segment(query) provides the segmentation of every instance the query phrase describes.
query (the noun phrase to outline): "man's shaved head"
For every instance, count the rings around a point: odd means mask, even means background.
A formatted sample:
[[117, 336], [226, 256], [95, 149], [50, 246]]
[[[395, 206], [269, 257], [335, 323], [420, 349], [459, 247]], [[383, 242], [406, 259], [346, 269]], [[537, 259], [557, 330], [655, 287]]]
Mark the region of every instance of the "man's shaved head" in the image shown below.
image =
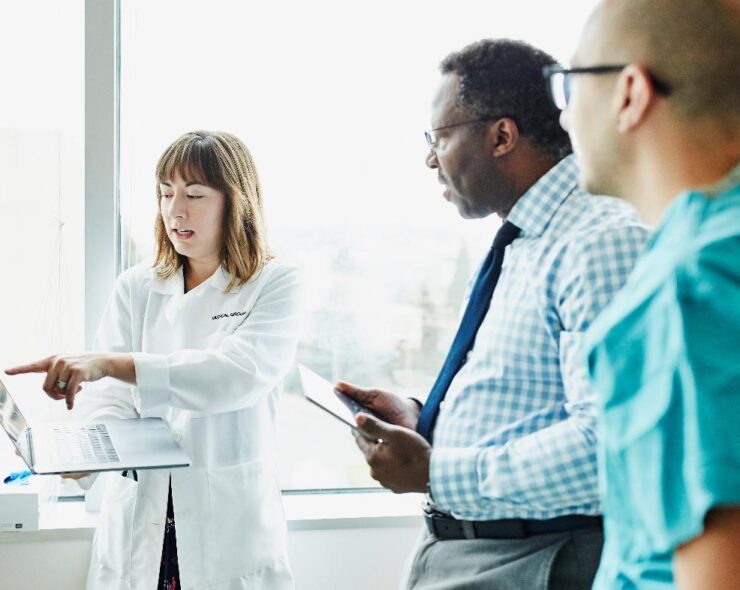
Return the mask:
[[592, 63], [635, 63], [646, 66], [657, 78], [668, 83], [671, 88], [670, 103], [680, 117], [689, 119], [708, 118], [740, 122], [740, 0], [604, 0], [593, 14], [587, 26], [591, 54], [582, 58]]

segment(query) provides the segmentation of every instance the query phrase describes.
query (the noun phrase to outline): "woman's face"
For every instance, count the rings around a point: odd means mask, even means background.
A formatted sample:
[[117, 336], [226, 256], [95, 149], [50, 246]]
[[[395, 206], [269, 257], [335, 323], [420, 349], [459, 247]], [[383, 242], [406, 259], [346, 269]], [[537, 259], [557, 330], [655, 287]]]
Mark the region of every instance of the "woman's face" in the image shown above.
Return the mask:
[[223, 219], [225, 207], [225, 195], [221, 191], [201, 184], [186, 181], [177, 173], [174, 178], [160, 182], [160, 190], [162, 197], [160, 201], [160, 211], [168, 237], [178, 253], [194, 261], [218, 265], [220, 261], [220, 255], [223, 236]]

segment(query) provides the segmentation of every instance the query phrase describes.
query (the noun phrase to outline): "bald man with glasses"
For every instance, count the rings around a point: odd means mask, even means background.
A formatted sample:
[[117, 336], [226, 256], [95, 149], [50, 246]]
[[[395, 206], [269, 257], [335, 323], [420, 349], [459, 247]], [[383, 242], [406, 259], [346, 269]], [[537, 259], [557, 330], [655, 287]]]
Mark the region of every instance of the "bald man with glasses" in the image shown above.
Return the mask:
[[586, 338], [589, 374], [600, 403], [601, 476], [604, 483], [606, 544], [595, 586], [599, 590], [727, 590], [740, 588], [740, 430], [737, 419], [740, 414], [740, 4], [735, 0], [609, 0], [600, 3], [587, 23], [570, 69], [545, 68], [554, 102], [563, 110], [561, 120], [579, 149], [582, 185], [588, 190], [613, 195], [632, 203], [656, 232], [624, 287], [604, 314], [593, 323]]

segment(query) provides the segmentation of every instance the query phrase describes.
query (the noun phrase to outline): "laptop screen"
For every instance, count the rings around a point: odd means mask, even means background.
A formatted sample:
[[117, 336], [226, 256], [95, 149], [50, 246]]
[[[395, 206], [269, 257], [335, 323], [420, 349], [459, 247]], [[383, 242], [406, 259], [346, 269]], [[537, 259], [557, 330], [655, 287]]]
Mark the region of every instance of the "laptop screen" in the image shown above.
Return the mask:
[[6, 432], [15, 446], [30, 466], [30, 457], [27, 456], [27, 443], [24, 433], [27, 427], [27, 423], [20, 410], [10, 395], [3, 383], [0, 380], [0, 424]]

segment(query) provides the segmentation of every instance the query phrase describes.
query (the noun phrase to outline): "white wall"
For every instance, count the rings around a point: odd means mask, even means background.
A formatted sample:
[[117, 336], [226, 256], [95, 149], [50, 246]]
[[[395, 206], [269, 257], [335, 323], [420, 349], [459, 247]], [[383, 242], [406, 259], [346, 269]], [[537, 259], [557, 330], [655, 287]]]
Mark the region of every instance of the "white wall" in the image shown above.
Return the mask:
[[410, 526], [330, 530], [290, 531], [288, 536], [290, 558], [294, 573], [297, 590], [390, 590], [396, 588], [406, 559], [413, 547], [420, 530], [420, 524]]
[[0, 587], [4, 590], [36, 590], [46, 588], [52, 588], [56, 590], [84, 590], [92, 537], [92, 530], [72, 540], [68, 536], [42, 539], [32, 533], [2, 533], [2, 536], [14, 535], [22, 539], [12, 542], [7, 539], [0, 540]]

